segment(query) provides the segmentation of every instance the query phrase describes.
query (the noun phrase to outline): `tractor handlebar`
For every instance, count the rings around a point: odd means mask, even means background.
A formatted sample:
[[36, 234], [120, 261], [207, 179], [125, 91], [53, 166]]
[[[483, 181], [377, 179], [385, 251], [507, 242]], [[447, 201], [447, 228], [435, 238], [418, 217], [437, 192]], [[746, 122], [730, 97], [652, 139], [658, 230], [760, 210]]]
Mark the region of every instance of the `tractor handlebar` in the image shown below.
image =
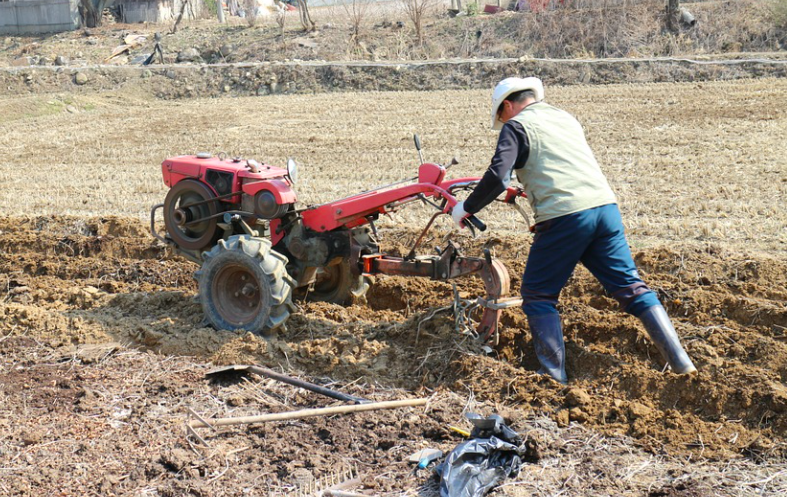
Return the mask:
[[482, 232], [486, 231], [487, 227], [486, 224], [474, 215], [471, 215], [464, 219], [469, 222], [476, 228], [480, 231]]

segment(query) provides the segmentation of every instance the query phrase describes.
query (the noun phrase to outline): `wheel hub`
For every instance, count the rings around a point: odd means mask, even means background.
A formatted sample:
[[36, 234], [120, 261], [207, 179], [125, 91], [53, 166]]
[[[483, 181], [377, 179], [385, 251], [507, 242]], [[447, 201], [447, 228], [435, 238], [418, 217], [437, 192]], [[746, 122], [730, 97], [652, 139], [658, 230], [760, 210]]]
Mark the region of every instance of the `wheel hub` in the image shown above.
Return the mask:
[[262, 305], [259, 285], [254, 276], [245, 268], [239, 265], [228, 265], [218, 272], [213, 282], [213, 292], [216, 297], [215, 303], [221, 315], [228, 321], [235, 325], [240, 326], [253, 321], [259, 312]]
[[193, 218], [190, 211], [187, 211], [183, 209], [176, 209], [173, 213], [173, 220], [177, 226], [182, 227]]

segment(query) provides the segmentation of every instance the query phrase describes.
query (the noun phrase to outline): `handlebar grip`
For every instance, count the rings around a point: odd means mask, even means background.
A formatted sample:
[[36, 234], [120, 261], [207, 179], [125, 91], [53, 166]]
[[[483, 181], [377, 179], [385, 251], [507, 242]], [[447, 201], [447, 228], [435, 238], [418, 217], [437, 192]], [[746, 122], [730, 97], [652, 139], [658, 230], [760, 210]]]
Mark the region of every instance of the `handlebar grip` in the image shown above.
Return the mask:
[[487, 227], [485, 223], [484, 223], [474, 215], [471, 215], [466, 218], [465, 219], [471, 223], [471, 224], [481, 232], [486, 231]]

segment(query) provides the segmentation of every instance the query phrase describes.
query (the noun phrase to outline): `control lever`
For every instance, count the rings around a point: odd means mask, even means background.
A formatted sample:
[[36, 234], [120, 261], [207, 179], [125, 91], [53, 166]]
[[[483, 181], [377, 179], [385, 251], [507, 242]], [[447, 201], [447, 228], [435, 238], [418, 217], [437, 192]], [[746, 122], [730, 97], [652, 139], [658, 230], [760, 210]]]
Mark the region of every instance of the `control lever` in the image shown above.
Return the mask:
[[414, 134], [414, 142], [419, 156], [420, 164], [424, 163], [421, 146], [421, 142], [420, 138], [418, 134]]

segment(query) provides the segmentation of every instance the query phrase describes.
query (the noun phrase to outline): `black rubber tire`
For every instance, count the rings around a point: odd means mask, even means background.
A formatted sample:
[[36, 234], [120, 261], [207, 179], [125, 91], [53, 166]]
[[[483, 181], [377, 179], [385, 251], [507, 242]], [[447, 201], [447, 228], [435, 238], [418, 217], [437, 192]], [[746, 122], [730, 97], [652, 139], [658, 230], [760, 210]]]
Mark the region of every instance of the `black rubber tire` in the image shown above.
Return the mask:
[[366, 277], [353, 275], [351, 270], [349, 261], [345, 259], [341, 263], [319, 269], [316, 282], [313, 289], [305, 293], [305, 300], [310, 301], [328, 302], [343, 305], [347, 305], [360, 298], [364, 297], [369, 287], [369, 281]]
[[[215, 198], [213, 191], [202, 182], [194, 180], [182, 180], [170, 189], [165, 198], [163, 215], [167, 233], [177, 246], [184, 249], [201, 251], [210, 248], [222, 236], [222, 230], [217, 226], [219, 218], [213, 218], [188, 227], [179, 226], [174, 219], [174, 214], [180, 205], [188, 205], [193, 203]], [[197, 219], [215, 215], [219, 212], [217, 202], [213, 201], [194, 207], [192, 215]]]
[[286, 271], [287, 258], [272, 249], [268, 239], [240, 235], [221, 240], [210, 251], [203, 254], [204, 263], [201, 269], [195, 273], [199, 288], [198, 297], [208, 322], [216, 329], [237, 330], [242, 329], [260, 335], [266, 335], [283, 326], [295, 308], [292, 302], [293, 281]]

